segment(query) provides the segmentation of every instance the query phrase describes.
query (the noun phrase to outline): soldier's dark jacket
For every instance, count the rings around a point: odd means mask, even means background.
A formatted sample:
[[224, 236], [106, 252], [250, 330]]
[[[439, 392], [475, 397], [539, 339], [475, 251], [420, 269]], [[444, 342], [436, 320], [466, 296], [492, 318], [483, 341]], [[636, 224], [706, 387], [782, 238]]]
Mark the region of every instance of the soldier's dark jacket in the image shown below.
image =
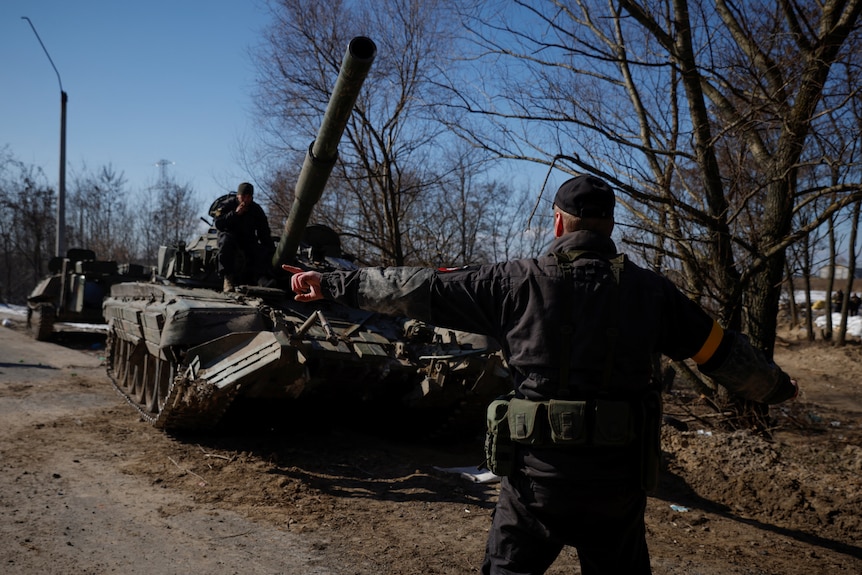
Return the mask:
[[260, 244], [267, 248], [272, 248], [272, 243], [268, 221], [264, 211], [258, 203], [252, 203], [244, 214], [236, 214], [235, 210], [239, 203], [237, 196], [232, 196], [218, 207], [214, 214], [215, 226], [219, 231], [232, 234], [240, 245], [247, 247]]

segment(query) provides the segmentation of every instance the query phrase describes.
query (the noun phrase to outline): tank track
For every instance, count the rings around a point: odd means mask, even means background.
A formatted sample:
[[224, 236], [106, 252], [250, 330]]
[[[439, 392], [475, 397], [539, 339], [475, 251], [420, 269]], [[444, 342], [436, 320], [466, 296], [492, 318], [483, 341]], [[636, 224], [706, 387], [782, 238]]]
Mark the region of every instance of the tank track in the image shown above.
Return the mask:
[[161, 359], [150, 353], [145, 344], [141, 342], [137, 344], [117, 338], [109, 331], [107, 345], [107, 372], [114, 388], [132, 407], [136, 409], [142, 418], [157, 428], [167, 430], [204, 430], [213, 428], [220, 420], [234, 399], [236, 392], [217, 390], [213, 385], [190, 379], [188, 365], [178, 364], [166, 359]]
[[33, 338], [39, 341], [46, 341], [50, 339], [53, 333], [53, 327], [55, 312], [54, 304], [48, 303], [39, 303], [34, 306], [28, 307], [27, 316], [27, 326]]

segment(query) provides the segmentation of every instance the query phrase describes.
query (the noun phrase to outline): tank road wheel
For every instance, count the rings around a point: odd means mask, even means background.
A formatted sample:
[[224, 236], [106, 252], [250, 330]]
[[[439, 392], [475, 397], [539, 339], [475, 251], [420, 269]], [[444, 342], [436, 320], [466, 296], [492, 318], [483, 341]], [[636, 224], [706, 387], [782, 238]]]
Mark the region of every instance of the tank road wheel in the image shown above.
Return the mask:
[[159, 414], [166, 400], [170, 385], [174, 378], [175, 374], [175, 368], [171, 362], [157, 358], [151, 358], [151, 362], [155, 364], [152, 373], [152, 377], [148, 378], [145, 384], [144, 403], [144, 409], [155, 416]]
[[148, 352], [146, 346], [140, 342], [136, 344], [116, 338], [112, 347], [112, 361], [114, 381], [117, 387], [123, 395], [141, 411], [145, 395]]
[[33, 308], [28, 308], [28, 327], [32, 336], [39, 341], [45, 341], [50, 339], [53, 332], [53, 325], [55, 317], [55, 309], [53, 305], [49, 303], [36, 304]]
[[140, 382], [142, 377], [143, 366], [146, 349], [145, 345], [139, 344], [133, 344], [129, 342], [123, 342], [127, 349], [123, 353], [125, 361], [125, 366], [123, 376], [119, 382], [125, 394], [132, 400], [139, 404], [141, 403], [142, 393], [142, 386]]
[[109, 356], [110, 374], [115, 386], [125, 397], [144, 417], [152, 423], [158, 418], [166, 403], [171, 386], [176, 376], [176, 366], [170, 361], [152, 356], [144, 343], [136, 344], [123, 340], [112, 335], [109, 347]]
[[110, 365], [114, 380], [118, 382], [125, 379], [128, 368], [127, 353], [129, 348], [128, 343], [112, 335], [110, 349]]

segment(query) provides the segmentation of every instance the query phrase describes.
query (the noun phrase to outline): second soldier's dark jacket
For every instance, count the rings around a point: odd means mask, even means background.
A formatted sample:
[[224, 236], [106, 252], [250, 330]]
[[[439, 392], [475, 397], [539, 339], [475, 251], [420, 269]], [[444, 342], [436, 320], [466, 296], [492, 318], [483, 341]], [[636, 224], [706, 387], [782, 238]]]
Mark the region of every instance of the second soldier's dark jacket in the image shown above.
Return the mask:
[[257, 245], [263, 246], [266, 250], [274, 251], [274, 247], [267, 218], [260, 204], [254, 203], [242, 214], [236, 214], [235, 210], [239, 203], [237, 197], [233, 196], [221, 205], [214, 217], [216, 229], [220, 232], [231, 234], [240, 246], [244, 249], [251, 249]]

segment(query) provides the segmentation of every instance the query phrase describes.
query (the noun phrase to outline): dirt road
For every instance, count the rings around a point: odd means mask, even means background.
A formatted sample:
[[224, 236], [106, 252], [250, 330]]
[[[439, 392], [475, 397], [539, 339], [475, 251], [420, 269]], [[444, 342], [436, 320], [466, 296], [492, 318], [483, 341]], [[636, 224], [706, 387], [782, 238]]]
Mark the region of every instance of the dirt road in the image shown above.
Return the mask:
[[171, 444], [134, 419], [109, 385], [97, 352], [83, 353], [49, 343], [36, 342], [10, 329], [0, 329], [0, 482], [0, 569], [4, 573], [84, 574], [89, 573], [291, 573], [324, 574], [341, 572], [321, 564], [319, 538], [291, 533], [216, 504], [196, 504], [186, 492], [165, 488], [149, 477], [128, 471], [128, 466], [155, 444]]
[[[434, 468], [475, 464], [482, 458], [478, 442], [442, 449], [371, 437], [356, 429], [297, 429], [282, 425], [250, 431], [228, 430], [208, 436], [171, 437], [148, 426], [113, 390], [105, 374], [98, 339], [41, 344], [28, 338], [19, 324], [0, 330], [0, 569], [4, 573], [146, 573], [396, 575], [477, 573], [497, 486], [476, 484]], [[777, 429], [772, 441], [744, 432], [722, 432], [697, 397], [680, 391], [669, 396], [666, 411], [688, 429], [664, 428], [665, 471], [659, 491], [649, 501], [647, 521], [654, 574], [862, 574], [862, 400], [860, 348], [811, 347], [793, 342], [780, 348], [777, 359], [803, 383], [804, 396], [791, 407], [775, 411]], [[579, 573], [575, 551], [566, 550], [548, 573]]]

